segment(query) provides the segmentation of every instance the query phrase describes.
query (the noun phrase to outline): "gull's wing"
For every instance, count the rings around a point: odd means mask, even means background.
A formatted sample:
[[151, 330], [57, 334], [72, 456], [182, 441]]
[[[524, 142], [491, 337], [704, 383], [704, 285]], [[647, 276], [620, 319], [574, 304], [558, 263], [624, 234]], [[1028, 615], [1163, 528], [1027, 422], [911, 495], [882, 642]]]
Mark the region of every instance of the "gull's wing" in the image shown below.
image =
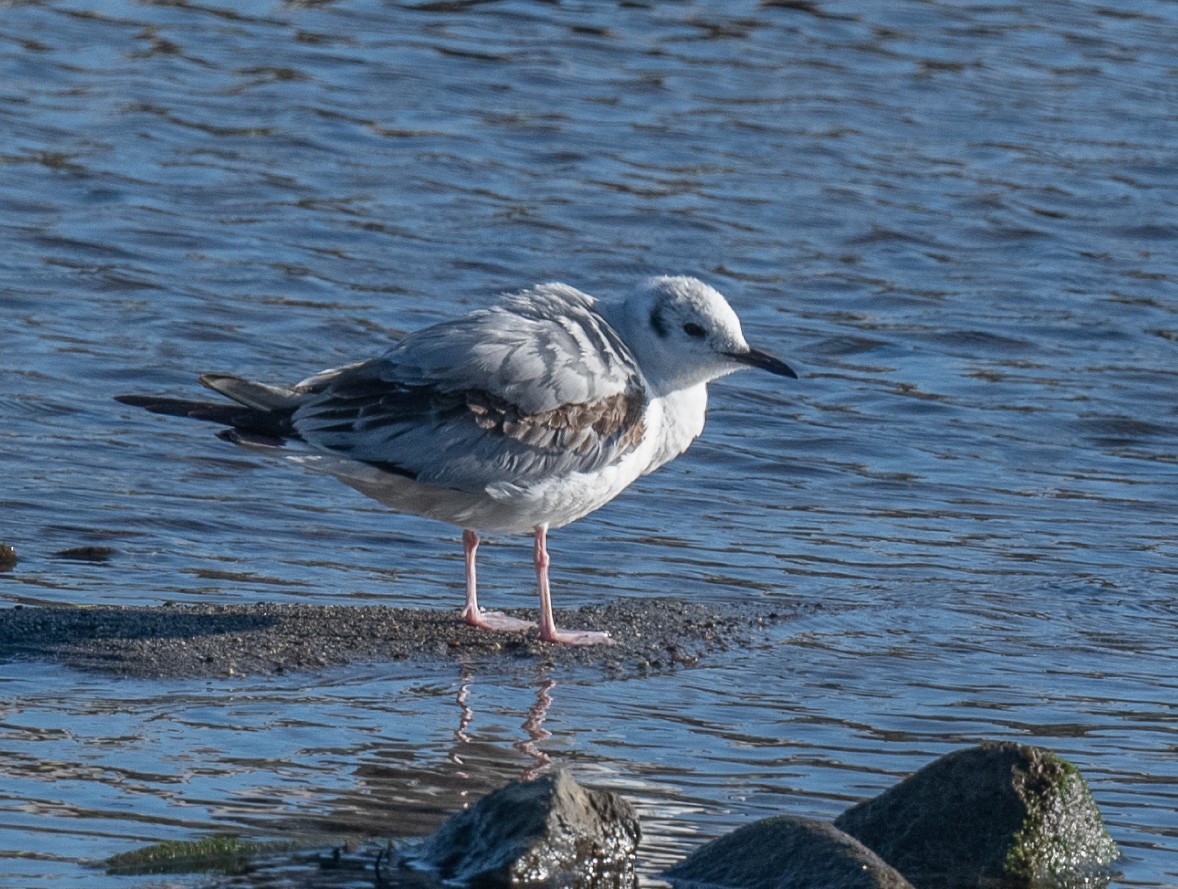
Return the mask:
[[504, 299], [498, 306], [412, 333], [379, 359], [309, 378], [295, 388], [304, 394], [292, 420], [296, 432], [312, 446], [425, 482], [465, 490], [481, 490], [500, 483], [523, 484], [575, 471], [590, 472], [621, 459], [641, 443], [646, 400], [640, 372], [629, 350], [597, 312], [593, 298], [564, 285], [545, 285]]

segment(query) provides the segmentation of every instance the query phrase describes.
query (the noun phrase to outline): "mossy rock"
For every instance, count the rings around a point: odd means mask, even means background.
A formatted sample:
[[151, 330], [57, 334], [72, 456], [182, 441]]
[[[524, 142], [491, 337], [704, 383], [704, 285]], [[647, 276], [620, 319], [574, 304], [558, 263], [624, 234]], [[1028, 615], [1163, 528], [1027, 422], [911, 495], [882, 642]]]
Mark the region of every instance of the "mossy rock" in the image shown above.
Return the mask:
[[1063, 889], [1100, 886], [1108, 881], [1108, 867], [1120, 854], [1107, 832], [1084, 779], [1074, 766], [1045, 749], [1009, 743], [989, 743], [943, 756], [874, 799], [852, 807], [834, 822], [838, 827], [867, 845], [921, 889], [960, 889], [985, 886], [1006, 889]]
[[292, 844], [284, 842], [254, 842], [231, 835], [218, 834], [191, 841], [166, 841], [114, 856], [103, 862], [108, 873], [122, 875], [216, 872], [228, 874], [240, 874], [248, 870], [255, 859], [262, 855], [288, 851], [293, 848]]

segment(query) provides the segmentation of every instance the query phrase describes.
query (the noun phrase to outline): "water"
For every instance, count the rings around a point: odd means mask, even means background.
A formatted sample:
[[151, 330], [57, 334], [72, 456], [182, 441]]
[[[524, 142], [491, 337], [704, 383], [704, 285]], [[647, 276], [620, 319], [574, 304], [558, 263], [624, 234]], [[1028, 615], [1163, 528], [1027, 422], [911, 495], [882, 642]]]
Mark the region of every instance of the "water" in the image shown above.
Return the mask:
[[[636, 801], [644, 821], [643, 879], [723, 830], [778, 812], [830, 818], [944, 752], [991, 737], [1047, 745], [1081, 767], [1125, 856], [1117, 886], [1178, 885], [1178, 543], [1178, 392], [1176, 7], [1159, 2], [997, 4], [501, 3], [146, 3], [43, 0], [0, 7], [0, 469], [0, 535], [22, 558], [0, 581], [4, 604], [286, 600], [458, 608], [462, 552], [453, 529], [390, 513], [339, 484], [232, 449], [195, 424], [149, 416], [111, 401], [119, 392], [193, 393], [196, 373], [221, 369], [279, 382], [380, 352], [393, 337], [536, 281], [559, 280], [608, 296], [653, 273], [696, 273], [726, 292], [743, 317], [750, 340], [802, 370], [799, 383], [748, 373], [715, 385], [706, 435], [686, 456], [552, 540], [556, 604], [571, 607], [624, 593], [808, 606], [787, 628], [673, 674], [606, 680], [590, 673], [375, 664], [317, 675], [133, 682], [37, 663], [0, 664], [0, 885], [189, 886], [193, 878], [108, 878], [86, 865], [147, 842], [228, 831], [263, 837], [426, 833], [447, 813], [503, 782], [556, 763]], [[488, 605], [531, 605], [527, 540], [494, 539], [480, 552]], [[54, 553], [85, 544], [117, 549], [105, 565], [59, 559]]]

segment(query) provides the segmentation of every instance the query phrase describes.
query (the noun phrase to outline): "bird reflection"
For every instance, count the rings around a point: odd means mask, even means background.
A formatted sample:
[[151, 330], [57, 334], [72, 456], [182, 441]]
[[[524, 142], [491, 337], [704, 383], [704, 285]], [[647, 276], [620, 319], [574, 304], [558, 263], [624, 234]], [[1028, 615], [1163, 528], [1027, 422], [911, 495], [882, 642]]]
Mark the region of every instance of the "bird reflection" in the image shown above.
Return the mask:
[[[464, 670], [460, 681], [461, 683], [456, 698], [461, 713], [458, 727], [454, 734], [455, 739], [462, 743], [469, 743], [470, 737], [467, 730], [473, 720], [474, 712], [467, 702], [473, 677], [469, 672]], [[457, 764], [462, 765], [462, 760], [456, 749], [451, 754], [451, 759]]]
[[[531, 675], [522, 688], [516, 685], [508, 689], [510, 702], [501, 707], [480, 700], [477, 665], [462, 665], [455, 691], [445, 690], [437, 702], [452, 701], [457, 710], [457, 721], [447, 720], [444, 714], [423, 705], [416, 718], [434, 722], [442, 736], [430, 734], [440, 744], [421, 747], [421, 740], [410, 741], [405, 732], [391, 724], [382, 742], [359, 753], [360, 761], [355, 766], [356, 788], [341, 790], [328, 818], [315, 827], [331, 833], [353, 832], [359, 835], [417, 836], [432, 833], [445, 818], [513, 780], [532, 780], [553, 763], [553, 757], [544, 749], [554, 735], [545, 728], [557, 683], [545, 671]], [[503, 691], [501, 673], [486, 678], [483, 697]], [[514, 714], [515, 727], [495, 723], [506, 714]], [[520, 700], [521, 693], [532, 699], [525, 714]], [[309, 829], [304, 818], [299, 829]]]
[[522, 727], [528, 736], [526, 740], [517, 741], [514, 746], [523, 753], [532, 758], [534, 765], [523, 772], [522, 779], [529, 780], [534, 779], [541, 769], [551, 763], [551, 757], [541, 749], [540, 745], [551, 737], [551, 733], [542, 727], [552, 701], [551, 691], [556, 685], [556, 681], [545, 678], [538, 687], [536, 700], [530, 709]]
[[[530, 706], [521, 727], [525, 736], [513, 742], [513, 746], [532, 761], [521, 773], [521, 780], [533, 780], [543, 768], [551, 764], [552, 759], [541, 747], [552, 735], [543, 725], [553, 701], [551, 693], [557, 683], [551, 678], [541, 676], [538, 683], [534, 703]], [[455, 698], [459, 711], [458, 723], [453, 735], [457, 743], [449, 753], [449, 760], [459, 767], [465, 766], [463, 746], [474, 743], [469, 731], [476, 714], [470, 704], [471, 691], [474, 684], [474, 677], [471, 671], [464, 669]], [[463, 769], [456, 773], [458, 777], [470, 778], [469, 774]]]

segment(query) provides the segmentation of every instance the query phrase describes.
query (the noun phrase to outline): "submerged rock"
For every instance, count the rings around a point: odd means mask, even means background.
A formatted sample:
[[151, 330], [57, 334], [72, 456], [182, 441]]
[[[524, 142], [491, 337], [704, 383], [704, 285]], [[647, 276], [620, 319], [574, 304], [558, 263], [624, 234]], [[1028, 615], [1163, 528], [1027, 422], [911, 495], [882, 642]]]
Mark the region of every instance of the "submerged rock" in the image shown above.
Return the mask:
[[705, 845], [685, 861], [669, 869], [664, 875], [677, 889], [912, 889], [911, 884], [877, 855], [857, 840], [828, 823], [792, 816], [780, 816], [755, 822]]
[[1104, 827], [1097, 807], [1078, 769], [1047, 750], [1011, 743], [991, 743], [947, 754], [877, 797], [850, 808], [834, 824], [870, 847], [920, 889], [958, 889], [981, 886], [1001, 886], [1005, 889], [1040, 889], [1104, 885], [1108, 880], [1107, 866], [1118, 857], [1118, 850]]
[[640, 832], [637, 816], [628, 802], [612, 792], [584, 788], [563, 771], [526, 782], [514, 782], [488, 795], [468, 809], [452, 817], [415, 850], [403, 856], [402, 863], [433, 872], [439, 879], [487, 889], [494, 887], [568, 887], [572, 889], [626, 889], [636, 886], [635, 854]]
[[114, 875], [131, 875], [215, 872], [230, 874], [246, 873], [254, 867], [255, 859], [260, 855], [287, 851], [295, 847], [289, 842], [257, 842], [226, 834], [216, 834], [199, 839], [188, 841], [166, 841], [128, 852], [118, 854], [106, 860], [105, 865], [107, 872]]
[[110, 561], [118, 552], [114, 547], [88, 545], [69, 548], [57, 551], [52, 554], [54, 558], [76, 561], [93, 562], [97, 563]]

